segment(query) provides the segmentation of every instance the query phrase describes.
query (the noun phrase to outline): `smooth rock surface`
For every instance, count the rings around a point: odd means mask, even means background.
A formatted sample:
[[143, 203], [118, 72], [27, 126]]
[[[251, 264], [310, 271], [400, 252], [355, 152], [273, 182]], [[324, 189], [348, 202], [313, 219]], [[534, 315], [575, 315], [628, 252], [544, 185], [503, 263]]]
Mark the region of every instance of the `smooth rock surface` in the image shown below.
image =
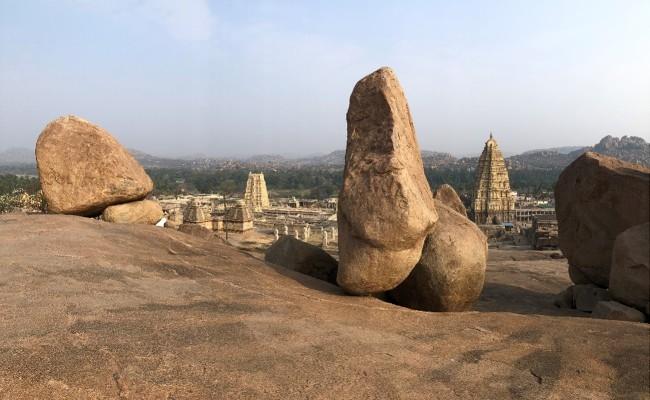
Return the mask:
[[149, 200], [141, 200], [107, 207], [102, 214], [102, 220], [113, 223], [134, 224], [140, 224], [155, 225], [163, 216], [163, 211], [161, 206], [157, 201]]
[[650, 222], [627, 229], [617, 237], [614, 245], [609, 291], [612, 298], [622, 303], [640, 310], [647, 310], [650, 306]]
[[559, 228], [559, 245], [573, 267], [577, 268], [590, 281], [602, 287], [608, 288], [614, 241], [619, 234], [630, 227], [650, 221], [650, 169], [588, 151], [577, 159], [562, 172], [555, 187], [556, 210]]
[[476, 225], [464, 216], [436, 200], [435, 204], [439, 219], [432, 233], [428, 234], [419, 262], [404, 282], [388, 293], [397, 304], [414, 309], [429, 311], [465, 311], [471, 309], [473, 303], [479, 298], [484, 284], [488, 250], [486, 237]]
[[320, 248], [290, 236], [282, 236], [265, 251], [265, 261], [269, 262], [300, 273], [334, 284], [336, 284], [336, 278], [338, 266], [338, 262], [330, 255]]
[[430, 188], [425, 176], [421, 157], [409, 108], [402, 89], [393, 71], [389, 68], [381, 68], [359, 81], [352, 92], [347, 117], [347, 144], [343, 184], [339, 197], [338, 215], [340, 260], [337, 280], [340, 286], [352, 294], [364, 294], [382, 292], [394, 288], [406, 278], [419, 260], [426, 235], [433, 230], [437, 217]]
[[[410, 310], [368, 297], [347, 296], [335, 286], [253, 258], [217, 241], [206, 241], [172, 230], [152, 226], [111, 224], [91, 219], [60, 215], [28, 216], [0, 215], [0, 366], [0, 397], [11, 399], [129, 398], [198, 399], [219, 398], [280, 399], [350, 399], [371, 398], [394, 399], [644, 399], [650, 380], [650, 330], [646, 324], [591, 319], [514, 314], [510, 312], [428, 313]], [[557, 260], [536, 260], [557, 267]]]
[[643, 322], [646, 320], [646, 316], [641, 312], [634, 308], [627, 306], [615, 301], [599, 301], [594, 308], [591, 316], [594, 318], [635, 322]]
[[216, 233], [211, 230], [200, 225], [191, 223], [184, 223], [178, 226], [179, 231], [199, 238], [207, 240], [216, 237]]
[[438, 200], [455, 211], [464, 216], [467, 217], [467, 212], [466, 208], [457, 193], [451, 185], [447, 184], [443, 184], [438, 187], [433, 193], [434, 199]]
[[610, 297], [607, 290], [592, 284], [579, 284], [573, 286], [573, 304], [575, 305], [576, 309], [587, 312], [592, 312], [596, 305], [600, 301], [609, 301]]
[[107, 206], [144, 199], [153, 189], [153, 183], [142, 167], [117, 140], [104, 129], [76, 116], [63, 116], [49, 123], [44, 129], [38, 139], [36, 146], [36, 158], [41, 186], [48, 205], [48, 212], [89, 216], [99, 215]]

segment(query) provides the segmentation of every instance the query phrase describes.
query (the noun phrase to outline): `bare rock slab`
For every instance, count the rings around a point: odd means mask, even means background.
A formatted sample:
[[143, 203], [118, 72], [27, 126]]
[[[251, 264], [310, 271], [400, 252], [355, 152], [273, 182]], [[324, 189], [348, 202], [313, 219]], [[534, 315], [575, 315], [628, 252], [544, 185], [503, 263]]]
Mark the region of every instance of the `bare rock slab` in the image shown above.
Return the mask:
[[142, 224], [153, 225], [160, 221], [163, 216], [163, 211], [161, 206], [157, 201], [149, 200], [143, 200], [110, 206], [105, 209], [102, 214], [102, 219], [107, 222], [127, 224]]
[[646, 319], [645, 314], [634, 308], [625, 305], [615, 301], [599, 301], [594, 308], [592, 314], [592, 318], [638, 322], [644, 322]]
[[283, 274], [272, 266], [217, 240], [204, 240], [172, 230], [145, 225], [112, 224], [88, 218], [65, 215], [0, 215], [0, 397], [7, 399], [326, 399], [646, 399], [650, 382], [650, 324], [620, 323], [598, 319], [516, 314], [509, 312], [431, 313], [411, 311], [368, 296], [347, 296], [337, 287], [293, 273]]
[[336, 285], [336, 279], [338, 266], [338, 262], [330, 255], [320, 248], [290, 236], [282, 236], [265, 251], [265, 261], [296, 271]]
[[617, 237], [614, 245], [609, 291], [612, 298], [622, 303], [640, 310], [650, 310], [650, 222], [629, 228]]
[[338, 219], [340, 260], [337, 281], [349, 293], [360, 294], [376, 293], [393, 289], [407, 277], [420, 258], [425, 238], [433, 230], [437, 217], [430, 188], [425, 176], [420, 151], [407, 101], [394, 72], [389, 68], [381, 68], [359, 81], [352, 92], [347, 117], [347, 144], [343, 185], [339, 197]]
[[49, 123], [44, 129], [38, 139], [36, 146], [36, 157], [41, 185], [51, 213], [70, 214], [86, 216], [98, 215], [108, 206], [144, 199], [153, 189], [153, 183], [142, 167], [112, 135], [102, 128], [76, 116], [63, 116]]
[[404, 282], [388, 293], [397, 304], [411, 308], [428, 311], [467, 311], [479, 297], [484, 286], [488, 250], [486, 237], [476, 225], [464, 216], [436, 200], [436, 208], [439, 218], [432, 233], [428, 235], [419, 262]]
[[592, 312], [599, 301], [609, 301], [610, 297], [607, 290], [592, 284], [579, 284], [574, 286], [573, 287], [573, 303], [576, 309], [587, 312]]
[[559, 244], [570, 265], [582, 272], [582, 276], [572, 272], [572, 276], [580, 276], [583, 282], [585, 278], [602, 287], [608, 287], [614, 242], [620, 233], [633, 226], [650, 221], [650, 169], [592, 152], [587, 152], [577, 159], [562, 172], [555, 187], [556, 210], [559, 227]]
[[462, 201], [452, 186], [448, 184], [443, 184], [438, 187], [433, 194], [434, 198], [438, 200], [455, 211], [464, 216], [467, 217], [467, 211]]

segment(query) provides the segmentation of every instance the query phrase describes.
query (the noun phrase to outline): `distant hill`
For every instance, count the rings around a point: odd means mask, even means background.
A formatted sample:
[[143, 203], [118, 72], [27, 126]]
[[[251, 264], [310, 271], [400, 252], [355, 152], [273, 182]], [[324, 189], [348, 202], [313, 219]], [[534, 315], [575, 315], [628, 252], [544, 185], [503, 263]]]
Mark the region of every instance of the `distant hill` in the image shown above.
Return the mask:
[[11, 166], [26, 165], [35, 164], [35, 156], [34, 151], [26, 148], [11, 148], [0, 152], [0, 165], [5, 166]]
[[557, 147], [544, 149], [538, 149], [526, 151], [520, 154], [524, 155], [532, 153], [545, 152], [543, 151], [550, 152], [556, 152], [560, 154], [567, 154], [580, 150], [584, 149], [588, 146], [565, 146], [561, 147]]
[[[339, 168], [343, 166], [345, 161], [345, 150], [337, 150], [327, 154], [298, 158], [292, 158], [271, 154], [239, 158], [235, 157], [223, 158], [200, 157], [188, 159], [159, 157], [134, 149], [129, 149], [130, 153], [146, 168], [191, 169], [201, 170], [212, 169], [220, 170], [239, 169], [261, 170], [270, 169], [301, 168], [307, 167], [312, 168], [324, 167]], [[528, 169], [539, 170], [562, 169], [586, 151], [593, 151], [634, 163], [650, 166], [650, 144], [640, 137], [626, 136], [618, 138], [607, 135], [596, 145], [587, 147], [569, 146], [527, 151], [518, 155], [506, 157], [506, 162], [510, 170], [524, 170]], [[448, 153], [429, 151], [421, 151], [423, 162], [426, 168], [471, 169], [475, 168], [479, 157], [469, 157], [457, 158]], [[33, 150], [22, 148], [13, 148], [0, 152], [0, 173], [15, 170], [23, 171], [33, 170], [35, 163]]]

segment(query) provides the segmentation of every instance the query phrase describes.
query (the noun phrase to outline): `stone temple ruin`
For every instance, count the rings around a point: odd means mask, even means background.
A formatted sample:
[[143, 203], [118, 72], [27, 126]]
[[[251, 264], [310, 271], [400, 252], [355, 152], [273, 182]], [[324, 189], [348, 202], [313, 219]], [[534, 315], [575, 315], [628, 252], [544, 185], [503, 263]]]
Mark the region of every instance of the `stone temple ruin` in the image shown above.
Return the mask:
[[224, 217], [224, 229], [230, 232], [238, 232], [242, 233], [253, 229], [254, 225], [254, 219], [253, 214], [247, 205], [242, 201], [235, 206], [230, 208], [226, 213]]
[[254, 212], [261, 212], [265, 209], [270, 208], [270, 203], [266, 184], [263, 173], [254, 173], [250, 172], [248, 178], [244, 195], [244, 200], [247, 206]]
[[474, 221], [479, 225], [484, 224], [511, 222], [515, 220], [515, 200], [511, 193], [508, 174], [503, 156], [498, 146], [496, 141], [490, 132], [490, 137], [486, 143], [482, 153], [479, 159], [476, 175], [471, 209]]

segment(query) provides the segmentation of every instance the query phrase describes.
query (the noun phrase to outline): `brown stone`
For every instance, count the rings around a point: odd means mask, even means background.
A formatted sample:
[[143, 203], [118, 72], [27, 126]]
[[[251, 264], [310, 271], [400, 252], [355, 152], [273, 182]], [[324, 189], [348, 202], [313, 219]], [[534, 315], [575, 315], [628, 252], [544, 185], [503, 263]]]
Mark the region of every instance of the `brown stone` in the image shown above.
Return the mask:
[[609, 301], [610, 297], [608, 291], [605, 289], [592, 284], [578, 284], [573, 286], [573, 303], [576, 309], [587, 312], [592, 312], [599, 301]]
[[[30, 399], [395, 399], [647, 399], [650, 350], [648, 325], [583, 318], [560, 317], [546, 312], [514, 311], [517, 301], [512, 299], [503, 311], [460, 313], [432, 313], [411, 311], [368, 296], [346, 296], [340, 288], [289, 270], [283, 271], [216, 240], [207, 241], [168, 229], [145, 225], [110, 224], [86, 218], [63, 215], [0, 215], [0, 397], [13, 400]], [[519, 275], [537, 277], [536, 265], [558, 266], [559, 262], [547, 258], [521, 263], [527, 267]], [[549, 270], [551, 283], [560, 277], [564, 285], [568, 281], [563, 271]], [[525, 298], [540, 287], [538, 283], [519, 293]], [[515, 265], [508, 255], [503, 265], [510, 272]]]
[[129, 224], [144, 224], [153, 225], [160, 221], [163, 216], [163, 211], [161, 206], [157, 201], [149, 200], [141, 200], [107, 207], [102, 214], [102, 219], [107, 222]]
[[315, 278], [335, 284], [338, 266], [338, 262], [330, 255], [320, 248], [290, 236], [282, 236], [265, 251], [265, 261], [272, 263]]
[[640, 310], [647, 310], [650, 306], [650, 222], [632, 227], [626, 230], [617, 237], [614, 245], [611, 272], [610, 271], [609, 291], [612, 298], [622, 303]]
[[580, 270], [583, 277], [602, 287], [608, 287], [614, 241], [619, 234], [630, 227], [650, 221], [650, 169], [641, 166], [591, 152], [587, 152], [572, 163], [562, 172], [555, 187], [556, 210], [559, 228], [559, 244], [570, 265]]
[[434, 198], [438, 200], [458, 213], [467, 217], [467, 211], [462, 201], [452, 186], [447, 184], [443, 184], [438, 187], [433, 194]]
[[484, 285], [488, 249], [486, 237], [476, 225], [464, 216], [436, 200], [436, 208], [439, 218], [432, 233], [427, 236], [419, 262], [404, 282], [388, 293], [397, 304], [415, 309], [429, 311], [467, 311], [479, 297]]
[[41, 186], [48, 205], [48, 211], [54, 213], [71, 214], [88, 216], [99, 215], [107, 206], [143, 199], [153, 190], [153, 183], [139, 163], [104, 129], [76, 116], [63, 116], [49, 123], [39, 137], [36, 146], [36, 156]]
[[567, 308], [565, 309], [575, 308], [573, 290], [573, 286], [571, 286], [566, 289], [558, 294], [556, 296], [554, 300], [554, 305], [559, 308]]
[[646, 319], [645, 315], [641, 312], [634, 308], [627, 306], [615, 301], [599, 301], [594, 308], [592, 314], [592, 318], [627, 321], [634, 322], [644, 322]]
[[340, 260], [337, 281], [344, 289], [353, 294], [375, 293], [393, 289], [405, 279], [419, 260], [426, 235], [431, 232], [437, 219], [432, 194], [425, 176], [421, 157], [409, 108], [402, 89], [393, 71], [388, 68], [381, 68], [358, 82], [353, 90], [347, 115], [348, 133], [343, 184], [339, 199], [338, 215]]

